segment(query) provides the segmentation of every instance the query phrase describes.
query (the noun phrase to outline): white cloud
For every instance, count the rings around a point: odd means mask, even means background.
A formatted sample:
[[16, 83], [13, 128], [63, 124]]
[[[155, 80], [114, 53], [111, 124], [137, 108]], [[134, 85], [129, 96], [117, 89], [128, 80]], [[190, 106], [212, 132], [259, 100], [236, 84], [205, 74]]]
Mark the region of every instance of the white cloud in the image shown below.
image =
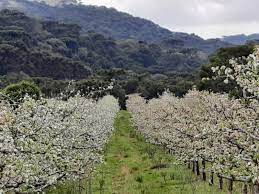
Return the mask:
[[137, 16], [149, 19], [157, 23], [174, 31], [178, 30], [191, 33], [195, 33], [207, 38], [233, 34], [247, 33], [259, 33], [259, 15], [257, 11], [259, 6], [259, 0], [84, 0], [84, 3], [96, 5], [104, 5], [108, 7], [114, 7], [121, 11], [124, 11]]

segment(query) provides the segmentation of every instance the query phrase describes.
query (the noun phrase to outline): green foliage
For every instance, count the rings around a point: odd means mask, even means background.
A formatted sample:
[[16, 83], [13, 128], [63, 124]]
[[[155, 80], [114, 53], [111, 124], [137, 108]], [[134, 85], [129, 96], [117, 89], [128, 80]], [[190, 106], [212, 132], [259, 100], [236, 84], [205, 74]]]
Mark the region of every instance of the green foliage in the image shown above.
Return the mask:
[[8, 86], [3, 90], [5, 95], [7, 96], [10, 101], [11, 102], [18, 103], [22, 102], [24, 98], [26, 95], [30, 96], [35, 99], [39, 99], [39, 98], [41, 94], [40, 89], [34, 84], [30, 82], [23, 81], [16, 84], [12, 84]]
[[36, 77], [32, 78], [33, 82], [39, 87], [42, 93], [45, 97], [55, 97], [59, 96], [61, 92], [65, 91], [69, 83], [69, 81], [59, 80], [54, 80], [50, 78], [39, 77]]
[[165, 90], [164, 86], [161, 83], [152, 81], [153, 80], [146, 80], [142, 83], [144, 84], [139, 88], [139, 91], [143, 97], [148, 100], [154, 98], [158, 98]]
[[126, 110], [127, 109], [126, 106], [126, 101], [127, 99], [125, 91], [121, 86], [117, 84], [118, 85], [115, 85], [111, 91], [111, 95], [112, 95], [116, 98], [118, 98], [119, 104], [122, 110]]
[[[118, 98], [122, 109], [126, 109], [126, 95], [134, 93], [139, 93], [147, 99], [157, 98], [164, 91], [168, 89], [174, 93], [178, 96], [182, 96], [189, 90], [190, 90], [195, 83], [196, 77], [191, 74], [172, 74], [169, 76], [160, 75], [142, 74], [136, 74], [131, 71], [127, 71], [122, 69], [114, 69], [110, 70], [101, 71], [97, 74], [95, 74], [87, 79], [77, 80], [79, 81], [74, 81], [74, 93], [80, 92], [83, 95], [89, 95], [90, 92], [93, 98], [98, 99], [103, 96], [107, 94], [111, 94]], [[24, 80], [35, 83], [40, 89], [45, 97], [54, 97], [59, 96], [61, 92], [64, 92], [69, 84], [70, 80], [55, 80], [50, 78], [40, 77], [30, 77], [23, 73], [12, 73], [4, 76], [0, 76], [0, 88], [4, 88], [10, 84], [14, 84]], [[111, 80], [114, 84], [114, 88], [111, 90], [107, 90], [108, 86], [111, 84]]]
[[132, 79], [127, 80], [125, 84], [124, 83], [124, 87], [126, 94], [132, 94], [137, 92], [139, 85], [139, 81], [136, 79], [132, 78]]

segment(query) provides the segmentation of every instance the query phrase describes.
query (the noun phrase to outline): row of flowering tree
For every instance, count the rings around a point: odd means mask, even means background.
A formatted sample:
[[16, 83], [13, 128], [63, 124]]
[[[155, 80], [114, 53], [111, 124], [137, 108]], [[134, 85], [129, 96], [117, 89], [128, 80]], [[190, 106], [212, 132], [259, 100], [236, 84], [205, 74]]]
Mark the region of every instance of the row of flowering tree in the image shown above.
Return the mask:
[[23, 103], [15, 107], [3, 99], [0, 104], [0, 193], [11, 192], [25, 193], [42, 191], [48, 187], [63, 181], [81, 179], [94, 168], [95, 164], [102, 162], [101, 152], [113, 130], [113, 120], [119, 108], [117, 100], [111, 96], [107, 96], [101, 99], [97, 102], [93, 100], [77, 95], [64, 100], [58, 99], [44, 99], [36, 100], [26, 97]]
[[[254, 193], [259, 193], [259, 92], [259, 52], [257, 51], [246, 59], [241, 64], [239, 59], [235, 60], [231, 60], [231, 67], [215, 67], [214, 72], [217, 72], [217, 76], [226, 76], [226, 84], [229, 78], [235, 80], [239, 86], [243, 89], [244, 99], [230, 99], [228, 95], [211, 93], [206, 91], [200, 92], [195, 90], [191, 91], [183, 98], [178, 98], [167, 92], [158, 99], [154, 99], [148, 102], [137, 95], [130, 96], [128, 103], [128, 108], [133, 116], [133, 122], [149, 142], [163, 146], [169, 150], [182, 163], [191, 164], [198, 175], [201, 173], [204, 180], [209, 173], [210, 184], [214, 184], [214, 176], [218, 175], [219, 185], [223, 189], [223, 179], [227, 179], [229, 191], [233, 191], [233, 181], [244, 182], [243, 192], [248, 194], [248, 186], [252, 184], [252, 189]], [[199, 168], [202, 163], [202, 169]]]

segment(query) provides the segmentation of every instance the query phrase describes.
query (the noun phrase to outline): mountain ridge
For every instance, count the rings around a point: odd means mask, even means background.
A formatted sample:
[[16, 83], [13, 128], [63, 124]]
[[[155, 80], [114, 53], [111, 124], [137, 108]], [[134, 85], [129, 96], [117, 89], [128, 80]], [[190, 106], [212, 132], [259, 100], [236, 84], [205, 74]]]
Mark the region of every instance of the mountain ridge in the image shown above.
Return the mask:
[[[141, 41], [145, 41], [151, 43], [175, 42], [171, 40], [176, 40], [181, 42], [182, 48], [197, 48], [209, 54], [222, 47], [230, 46], [230, 44], [223, 42], [219, 39], [215, 39], [205, 40], [196, 35], [179, 32], [173, 32], [156, 24], [149, 20], [138, 17], [134, 17], [130, 14], [119, 11], [113, 8], [109, 8], [102, 6], [101, 7], [97, 6], [77, 4], [63, 4], [63, 6], [51, 6], [47, 4], [36, 1], [20, 0], [3, 0], [4, 4], [0, 5], [2, 9], [6, 8], [17, 9], [31, 16], [45, 19], [46, 20], [55, 20], [68, 23], [75, 23], [80, 25], [83, 31], [93, 31], [102, 34], [108, 38], [111, 37], [118, 40], [133, 39]], [[180, 47], [179, 45], [171, 44], [164, 44], [170, 48]]]
[[242, 34], [240, 34], [228, 36], [224, 36], [221, 40], [229, 43], [235, 45], [242, 45], [248, 43], [246, 42], [254, 41], [258, 41], [259, 39], [259, 33], [256, 33], [248, 35]]
[[171, 72], [186, 72], [194, 70], [207, 61], [207, 57], [205, 53], [193, 48], [167, 48], [158, 44], [144, 42], [133, 40], [115, 40], [94, 32], [81, 32], [81, 27], [76, 24], [68, 24], [51, 21], [41, 20], [26, 16], [24, 13], [18, 11], [2, 10], [0, 14], [0, 75], [5, 75], [9, 73], [17, 73], [22, 72], [33, 77], [48, 77], [56, 79], [79, 79], [86, 78], [92, 73], [104, 69], [109, 70], [115, 68], [119, 68], [127, 70], [131, 70], [137, 73], [168, 74]]

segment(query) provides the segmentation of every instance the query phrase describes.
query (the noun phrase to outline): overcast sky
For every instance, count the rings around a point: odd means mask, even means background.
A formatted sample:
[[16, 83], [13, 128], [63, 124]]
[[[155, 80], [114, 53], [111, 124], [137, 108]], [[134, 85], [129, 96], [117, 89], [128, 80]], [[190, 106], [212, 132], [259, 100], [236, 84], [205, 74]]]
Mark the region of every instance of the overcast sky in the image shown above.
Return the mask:
[[229, 35], [245, 33], [246, 34], [259, 33], [259, 16], [258, 12], [259, 4], [259, 0], [83, 0], [84, 4], [103, 5], [110, 7], [114, 7], [119, 10], [130, 13], [130, 14], [152, 20], [156, 23], [173, 31], [179, 31], [197, 34], [205, 38], [209, 38], [220, 37], [224, 35]]

